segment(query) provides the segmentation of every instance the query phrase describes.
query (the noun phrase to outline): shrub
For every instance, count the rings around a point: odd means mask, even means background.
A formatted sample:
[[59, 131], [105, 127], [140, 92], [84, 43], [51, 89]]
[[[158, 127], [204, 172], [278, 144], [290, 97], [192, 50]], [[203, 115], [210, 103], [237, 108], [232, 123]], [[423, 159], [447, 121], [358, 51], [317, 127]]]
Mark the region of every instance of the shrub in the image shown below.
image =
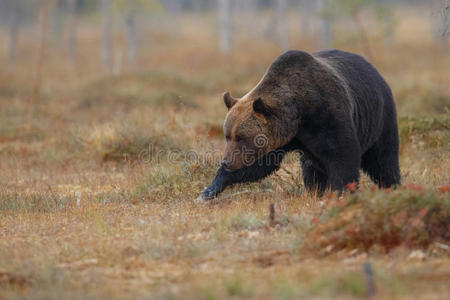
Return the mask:
[[387, 252], [396, 246], [403, 245], [412, 248], [425, 248], [433, 242], [440, 240], [447, 244], [450, 240], [450, 199], [447, 192], [424, 191], [421, 186], [408, 186], [392, 192], [388, 190], [384, 191], [362, 191], [337, 200], [330, 198], [322, 215], [314, 220], [316, 224], [307, 235], [308, 248], [322, 253], [346, 249], [358, 249], [367, 251], [376, 245]]

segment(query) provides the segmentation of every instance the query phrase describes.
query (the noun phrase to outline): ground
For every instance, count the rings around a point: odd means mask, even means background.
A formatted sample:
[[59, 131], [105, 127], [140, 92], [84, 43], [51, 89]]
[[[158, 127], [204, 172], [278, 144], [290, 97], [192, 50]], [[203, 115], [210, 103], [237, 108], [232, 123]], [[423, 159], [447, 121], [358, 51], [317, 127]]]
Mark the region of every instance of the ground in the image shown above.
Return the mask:
[[[31, 102], [33, 53], [33, 39], [20, 40], [20, 61], [7, 62], [5, 53], [1, 53], [0, 92], [0, 298], [122, 298], [135, 297], [205, 299], [238, 298], [286, 299], [311, 297], [345, 299], [371, 296], [371, 280], [375, 286], [375, 296], [381, 299], [444, 299], [450, 292], [449, 188], [450, 178], [449, 141], [450, 55], [428, 37], [426, 18], [417, 11], [409, 13], [398, 26], [394, 43], [388, 46], [374, 33], [372, 37], [373, 62], [392, 87], [398, 105], [403, 188], [393, 191], [377, 191], [367, 177], [362, 177], [361, 190], [341, 197], [331, 194], [320, 198], [304, 193], [298, 158], [291, 154], [277, 174], [258, 183], [227, 189], [215, 203], [197, 206], [193, 201], [213, 178], [225, 144], [221, 127], [226, 111], [220, 95], [229, 89], [236, 96], [242, 95], [254, 85], [280, 51], [276, 45], [263, 41], [259, 44], [238, 40], [234, 54], [220, 55], [208, 32], [198, 33], [198, 18], [186, 16], [183, 34], [179, 39], [155, 33], [151, 44], [144, 44], [138, 70], [115, 75], [100, 72], [98, 33], [85, 35], [80, 39], [78, 64], [65, 63], [65, 49], [49, 48], [44, 65], [41, 97], [35, 102]], [[356, 39], [340, 38], [335, 47], [354, 52], [362, 52]], [[315, 41], [293, 39], [293, 47], [309, 51], [315, 48]], [[269, 211], [273, 203], [274, 217]]]

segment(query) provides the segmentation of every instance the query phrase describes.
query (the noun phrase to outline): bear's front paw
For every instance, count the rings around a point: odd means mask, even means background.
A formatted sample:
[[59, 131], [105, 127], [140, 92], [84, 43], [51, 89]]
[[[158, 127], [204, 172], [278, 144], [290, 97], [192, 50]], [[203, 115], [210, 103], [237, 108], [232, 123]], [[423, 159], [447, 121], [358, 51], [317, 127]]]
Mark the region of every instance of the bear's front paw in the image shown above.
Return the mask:
[[210, 187], [208, 188], [206, 188], [202, 193], [194, 202], [197, 203], [205, 203], [212, 199], [216, 197], [218, 193], [214, 188]]
[[197, 204], [202, 204], [207, 203], [207, 199], [204, 198], [202, 193], [199, 197], [194, 200], [194, 203]]

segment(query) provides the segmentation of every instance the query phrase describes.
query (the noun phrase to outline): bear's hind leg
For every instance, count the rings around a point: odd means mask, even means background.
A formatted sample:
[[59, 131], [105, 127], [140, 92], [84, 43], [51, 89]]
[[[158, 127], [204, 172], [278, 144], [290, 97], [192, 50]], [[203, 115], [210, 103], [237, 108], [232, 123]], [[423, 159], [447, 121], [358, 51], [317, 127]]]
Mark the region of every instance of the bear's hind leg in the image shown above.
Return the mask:
[[316, 160], [310, 155], [305, 152], [303, 152], [300, 158], [302, 170], [302, 174], [304, 183], [306, 190], [313, 193], [317, 192], [320, 197], [325, 191], [328, 186], [328, 178], [326, 174], [319, 166]]
[[394, 146], [394, 149], [389, 149], [389, 144], [376, 143], [373, 147], [366, 151], [362, 157], [361, 167], [365, 173], [367, 173], [372, 180], [381, 188], [388, 188], [400, 184], [400, 172], [398, 156], [398, 151]]

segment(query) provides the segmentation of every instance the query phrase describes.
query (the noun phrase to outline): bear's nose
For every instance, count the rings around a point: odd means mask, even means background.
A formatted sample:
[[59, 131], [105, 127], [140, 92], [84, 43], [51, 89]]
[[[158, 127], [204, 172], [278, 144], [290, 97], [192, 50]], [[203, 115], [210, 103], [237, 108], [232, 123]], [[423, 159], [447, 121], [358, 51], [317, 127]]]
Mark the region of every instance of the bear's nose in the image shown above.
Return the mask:
[[224, 159], [221, 160], [221, 165], [227, 168], [231, 166], [231, 162], [228, 161]]

